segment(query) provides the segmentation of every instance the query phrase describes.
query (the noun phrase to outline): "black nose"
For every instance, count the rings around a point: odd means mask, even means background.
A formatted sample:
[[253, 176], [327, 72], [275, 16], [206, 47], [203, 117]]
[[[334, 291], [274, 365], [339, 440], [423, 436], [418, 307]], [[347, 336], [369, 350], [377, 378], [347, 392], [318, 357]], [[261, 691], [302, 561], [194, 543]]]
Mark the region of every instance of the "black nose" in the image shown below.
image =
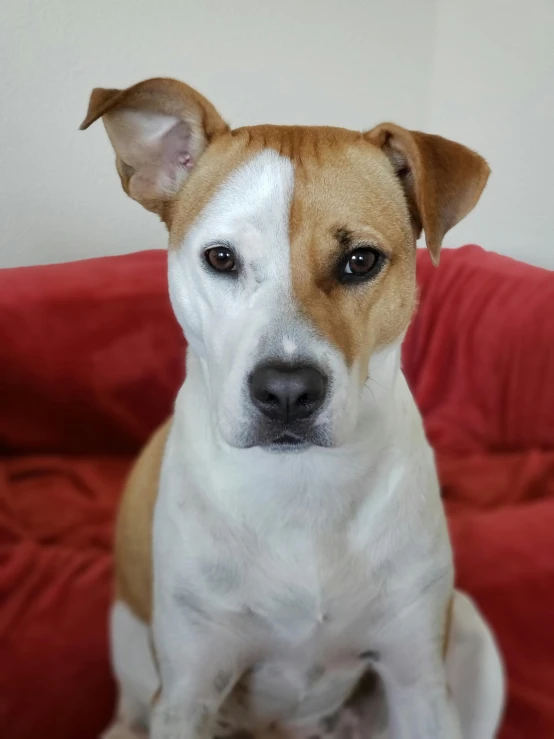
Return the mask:
[[278, 420], [285, 423], [309, 418], [319, 409], [324, 400], [326, 388], [326, 378], [319, 370], [310, 366], [291, 366], [272, 364], [260, 365], [252, 374], [250, 378], [250, 395], [254, 404], [264, 415], [273, 420]]

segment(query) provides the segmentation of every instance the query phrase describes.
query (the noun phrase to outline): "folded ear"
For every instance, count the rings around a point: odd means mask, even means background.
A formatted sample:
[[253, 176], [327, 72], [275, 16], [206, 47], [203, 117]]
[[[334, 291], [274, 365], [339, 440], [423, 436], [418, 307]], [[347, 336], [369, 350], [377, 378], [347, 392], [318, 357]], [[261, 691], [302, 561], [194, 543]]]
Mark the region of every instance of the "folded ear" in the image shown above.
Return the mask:
[[441, 244], [446, 232], [467, 215], [476, 204], [484, 188], [490, 173], [489, 167], [482, 157], [464, 146], [439, 136], [410, 131], [390, 123], [383, 123], [365, 134], [368, 140], [382, 149], [389, 159], [405, 191], [416, 237], [424, 230], [428, 249], [434, 263], [438, 264]]
[[80, 127], [83, 131], [101, 116], [116, 154], [116, 164], [124, 191], [146, 208], [157, 213], [165, 220], [165, 205], [174, 198], [203, 151], [213, 138], [227, 131], [228, 127], [212, 105], [200, 94], [185, 84], [169, 78], [154, 78], [139, 83], [125, 90], [95, 88], [91, 95], [87, 115]]

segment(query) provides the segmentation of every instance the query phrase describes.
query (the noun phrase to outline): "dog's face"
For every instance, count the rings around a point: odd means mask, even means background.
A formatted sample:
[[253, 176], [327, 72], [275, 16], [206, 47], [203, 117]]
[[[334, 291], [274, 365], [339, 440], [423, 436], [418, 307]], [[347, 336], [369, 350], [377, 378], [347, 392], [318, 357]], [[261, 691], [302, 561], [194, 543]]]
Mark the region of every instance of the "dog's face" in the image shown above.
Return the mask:
[[415, 241], [423, 227], [431, 254], [436, 262], [443, 234], [473, 208], [485, 184], [489, 169], [481, 157], [454, 142], [385, 124], [365, 134], [340, 129], [266, 126], [230, 130], [209, 102], [184, 84], [156, 78], [124, 91], [94, 90], [84, 128], [102, 115], [117, 156], [117, 166], [125, 191], [162, 218], [169, 229], [169, 283], [173, 307], [192, 349], [199, 358], [217, 427], [226, 442], [236, 447], [263, 446], [275, 451], [298, 450], [310, 445], [338, 446], [352, 435], [358, 422], [361, 393], [374, 365], [386, 363], [387, 352], [399, 343], [409, 322], [415, 302]]

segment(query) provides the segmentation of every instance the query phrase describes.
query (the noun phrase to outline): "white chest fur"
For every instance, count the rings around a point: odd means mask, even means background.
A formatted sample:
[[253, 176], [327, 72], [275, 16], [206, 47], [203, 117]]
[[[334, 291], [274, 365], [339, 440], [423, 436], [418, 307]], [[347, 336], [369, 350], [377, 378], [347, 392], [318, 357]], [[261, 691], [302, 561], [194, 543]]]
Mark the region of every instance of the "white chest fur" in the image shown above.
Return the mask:
[[367, 570], [348, 546], [347, 535], [323, 538], [317, 542], [309, 541], [305, 531], [300, 530], [290, 533], [278, 549], [287, 556], [275, 556], [276, 550], [270, 545], [253, 570], [250, 582], [246, 588], [249, 614], [246, 624], [257, 645], [254, 667], [248, 678], [249, 712], [253, 717], [308, 719], [325, 715], [340, 707], [376, 653], [368, 648], [367, 639], [371, 629], [371, 585], [367, 576]]
[[[402, 628], [402, 610], [415, 604], [428, 585], [443, 577], [450, 583], [450, 552], [432, 459], [415, 406], [401, 376], [386, 412], [376, 406], [360, 441], [339, 450], [314, 450], [284, 458], [258, 449], [240, 450], [239, 465], [234, 450], [214, 448], [209, 425], [197, 425], [204, 412], [201, 395], [184, 385], [166, 452], [154, 529], [155, 599], [154, 628], [168, 652], [200, 638], [214, 645], [203, 650], [202, 665], [228, 654], [241, 654], [233, 663], [234, 677], [249, 674], [249, 711], [259, 717], [295, 716], [302, 720], [327, 714], [342, 703], [372, 658], [378, 661], [380, 646], [394, 628]], [[179, 412], [179, 404], [186, 402], [186, 413]]]

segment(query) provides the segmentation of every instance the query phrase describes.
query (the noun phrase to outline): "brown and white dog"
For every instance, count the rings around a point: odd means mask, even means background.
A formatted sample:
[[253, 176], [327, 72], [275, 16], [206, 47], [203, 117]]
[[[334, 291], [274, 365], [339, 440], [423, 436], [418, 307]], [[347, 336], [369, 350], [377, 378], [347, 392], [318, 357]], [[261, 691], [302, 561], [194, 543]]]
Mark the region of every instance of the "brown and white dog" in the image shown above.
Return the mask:
[[[402, 739], [490, 739], [495, 735], [503, 704], [503, 673], [493, 638], [470, 599], [454, 590], [451, 550], [433, 460], [416, 407], [400, 368], [400, 346], [414, 309], [416, 240], [423, 228], [433, 261], [438, 262], [442, 236], [475, 206], [490, 172], [482, 157], [454, 142], [384, 123], [365, 133], [335, 128], [260, 126], [231, 130], [210, 103], [187, 85], [170, 79], [149, 79], [126, 90], [94, 89], [83, 129], [103, 117], [125, 192], [163, 220], [169, 230], [169, 288], [173, 308], [188, 341], [187, 374], [171, 422], [156, 433], [140, 457], [127, 485], [118, 524], [116, 551], [117, 596], [112, 615], [113, 662], [120, 689], [119, 710], [109, 739], [150, 733], [153, 739], [201, 739], [240, 732], [297, 739], [333, 734]], [[367, 673], [377, 676], [356, 723], [345, 707]]]

